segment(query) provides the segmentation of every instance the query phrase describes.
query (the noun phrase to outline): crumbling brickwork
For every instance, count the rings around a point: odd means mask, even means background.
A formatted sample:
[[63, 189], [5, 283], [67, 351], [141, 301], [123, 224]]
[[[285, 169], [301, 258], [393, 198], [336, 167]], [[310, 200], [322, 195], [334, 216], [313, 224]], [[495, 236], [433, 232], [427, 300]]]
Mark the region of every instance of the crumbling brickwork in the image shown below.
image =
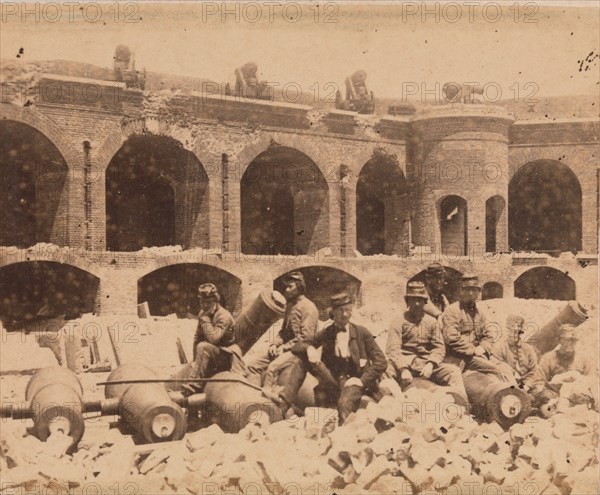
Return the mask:
[[[144, 93], [104, 82], [76, 80], [63, 81], [69, 98], [41, 91], [33, 105], [22, 107], [2, 102], [2, 119], [37, 130], [56, 149], [65, 166], [64, 181], [51, 181], [43, 173], [38, 179], [37, 208], [43, 210], [40, 240], [69, 248], [50, 252], [14, 248], [17, 242], [3, 237], [0, 267], [19, 261], [60, 260], [91, 272], [101, 280], [95, 307], [102, 312], [134, 315], [138, 301], [138, 280], [156, 269], [184, 262], [221, 268], [241, 280], [241, 289], [232, 308], [239, 310], [242, 301], [281, 275], [282, 269], [334, 265], [362, 283], [360, 298], [372, 301], [391, 292], [402, 295], [406, 281], [435, 259], [462, 271], [479, 271], [483, 282], [500, 283], [505, 297], [514, 295], [514, 281], [532, 265], [548, 265], [566, 272], [575, 281], [577, 297], [588, 298], [580, 286], [597, 263], [598, 180], [596, 167], [600, 129], [598, 123], [575, 118], [558, 122], [517, 122], [499, 106], [454, 104], [429, 107], [410, 117], [378, 117], [315, 111], [302, 105], [242, 100], [230, 97]], [[581, 187], [581, 248], [576, 258], [484, 253], [489, 250], [506, 253], [509, 249], [509, 186], [519, 168], [541, 159], [568, 167]], [[170, 165], [151, 161], [158, 179], [165, 180], [173, 189], [175, 241], [184, 251], [167, 247], [131, 253], [107, 251], [107, 217], [107, 175], [115, 158], [127, 150], [138, 168], [131, 179], [145, 185], [149, 164], [136, 163], [155, 143], [172, 143], [189, 158]], [[271, 178], [254, 177], [254, 192], [261, 193], [270, 182], [290, 196], [289, 206], [281, 208], [279, 224], [288, 225], [297, 250], [277, 259], [268, 253], [243, 252], [248, 208], [258, 204], [272, 212], [278, 192], [258, 200], [246, 189], [262, 155], [285, 149], [267, 164]], [[356, 241], [364, 226], [357, 227], [366, 206], [357, 190], [361, 177], [387, 185], [393, 176], [396, 188], [384, 188], [379, 207], [385, 217], [375, 225], [382, 240], [379, 255], [362, 257]], [[462, 229], [443, 240], [441, 203], [449, 196], [461, 197], [466, 206]], [[309, 180], [277, 179], [287, 172], [297, 169], [315, 176]], [[365, 164], [375, 156], [386, 157], [379, 167], [365, 173]], [[464, 252], [443, 250], [464, 234]], [[264, 234], [259, 210], [255, 223], [258, 237]], [[10, 164], [10, 154], [2, 154], [3, 173]], [[375, 187], [367, 190], [371, 202], [379, 189]], [[100, 96], [83, 87], [95, 84]], [[55, 78], [49, 78], [47, 84], [62, 84]]]

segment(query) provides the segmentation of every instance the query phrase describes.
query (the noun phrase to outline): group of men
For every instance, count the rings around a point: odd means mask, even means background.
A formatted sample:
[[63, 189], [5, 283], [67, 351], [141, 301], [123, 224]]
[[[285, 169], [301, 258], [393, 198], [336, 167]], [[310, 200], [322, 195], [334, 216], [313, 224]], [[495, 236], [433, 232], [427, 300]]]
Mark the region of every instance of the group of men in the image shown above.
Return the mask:
[[363, 395], [380, 396], [379, 383], [385, 378], [395, 379], [403, 389], [410, 387], [415, 378], [424, 379], [448, 388], [461, 404], [468, 407], [468, 399], [462, 377], [463, 372], [472, 370], [494, 376], [499, 380], [520, 387], [530, 394], [534, 406], [538, 408], [557, 400], [558, 394], [551, 382], [555, 375], [571, 371], [588, 374], [591, 368], [575, 352], [576, 338], [573, 325], [563, 325], [560, 329], [560, 341], [558, 346], [538, 360], [535, 350], [523, 340], [524, 318], [513, 314], [506, 319], [506, 337], [499, 336], [477, 304], [481, 289], [477, 275], [465, 275], [461, 278], [459, 300], [451, 305], [445, 295], [446, 275], [443, 265], [433, 263], [427, 267], [425, 282], [412, 281], [407, 284], [405, 296], [406, 310], [398, 309], [398, 315], [389, 325], [385, 355], [368, 329], [351, 322], [354, 301], [350, 294], [345, 292], [331, 296], [328, 310], [332, 323], [319, 330], [319, 310], [306, 296], [306, 284], [301, 272], [291, 272], [283, 279], [286, 307], [281, 330], [265, 350], [245, 360], [235, 342], [232, 316], [220, 303], [219, 290], [212, 284], [202, 284], [199, 289], [201, 307], [194, 345], [194, 360], [188, 377], [207, 378], [221, 371], [232, 370], [244, 376], [247, 380], [268, 390], [271, 398], [281, 406], [284, 414], [293, 411], [294, 400], [308, 372], [319, 380], [314, 392], [316, 405], [322, 407], [337, 407], [341, 424], [358, 408]]

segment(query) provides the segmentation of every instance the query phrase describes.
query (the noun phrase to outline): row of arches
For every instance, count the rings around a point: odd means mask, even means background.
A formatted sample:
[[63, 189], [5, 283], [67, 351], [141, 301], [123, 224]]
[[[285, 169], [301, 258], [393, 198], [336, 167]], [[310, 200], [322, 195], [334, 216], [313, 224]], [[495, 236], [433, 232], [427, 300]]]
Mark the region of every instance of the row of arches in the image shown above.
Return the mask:
[[[175, 139], [161, 135], [142, 134], [129, 137], [109, 162], [105, 176], [106, 247], [111, 251], [136, 251], [145, 247], [179, 245], [185, 248], [209, 245], [209, 178], [202, 163]], [[240, 179], [241, 251], [247, 254], [306, 254], [330, 244], [330, 202], [332, 183], [309, 156], [294, 148], [274, 145], [256, 156]], [[68, 243], [69, 174], [66, 161], [49, 139], [29, 125], [5, 119], [0, 122], [0, 132], [3, 138], [0, 150], [2, 189], [0, 196], [0, 245], [31, 246], [39, 242]], [[569, 167], [559, 161], [540, 160], [523, 165], [508, 183], [507, 200], [500, 195], [488, 198], [485, 204], [485, 252], [498, 251], [499, 232], [508, 229], [508, 247], [516, 251], [580, 251], [582, 247], [582, 192], [578, 179]], [[356, 229], [356, 248], [363, 255], [404, 253], [410, 241], [410, 217], [419, 214], [411, 211], [411, 196], [407, 180], [396, 158], [383, 152], [375, 154], [363, 166], [356, 180], [355, 213]], [[438, 225], [443, 252], [451, 245], [460, 256], [468, 253], [469, 204], [457, 193], [443, 197], [437, 204]]]
[[[48, 261], [27, 261], [7, 265], [0, 268], [0, 319], [6, 328], [15, 329], [33, 327], [36, 322], [56, 318], [74, 319], [85, 313], [98, 312], [100, 305], [100, 279], [87, 271], [68, 264]], [[199, 302], [196, 296], [198, 284], [209, 281], [216, 284], [222, 296], [222, 304], [236, 315], [242, 310], [242, 280], [226, 270], [214, 266], [200, 263], [179, 263], [160, 268], [141, 277], [137, 283], [137, 303], [147, 303], [151, 315], [160, 316], [175, 314], [180, 318], [189, 318], [198, 313]], [[362, 300], [362, 281], [346, 271], [328, 266], [306, 266], [295, 269], [303, 273], [307, 284], [307, 295], [319, 308], [323, 320], [327, 319], [327, 308], [331, 294], [344, 290], [352, 293], [360, 306]], [[521, 274], [514, 282], [514, 296], [522, 298], [570, 300], [576, 299], [576, 289], [574, 280], [562, 271], [549, 267], [534, 267]], [[447, 266], [447, 296], [451, 303], [458, 299], [461, 272]], [[504, 294], [504, 288], [498, 281], [488, 281], [483, 287], [482, 299], [502, 298]], [[284, 273], [273, 280], [273, 288], [280, 291]], [[424, 280], [426, 272], [420, 271], [409, 280]]]

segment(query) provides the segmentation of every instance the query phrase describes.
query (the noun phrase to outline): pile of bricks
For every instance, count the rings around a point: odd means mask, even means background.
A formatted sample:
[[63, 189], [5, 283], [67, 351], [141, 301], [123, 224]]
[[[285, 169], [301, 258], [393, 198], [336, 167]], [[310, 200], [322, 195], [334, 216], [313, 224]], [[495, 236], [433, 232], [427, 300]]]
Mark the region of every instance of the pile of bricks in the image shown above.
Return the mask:
[[259, 416], [237, 434], [226, 434], [216, 425], [189, 433], [182, 441], [148, 445], [134, 445], [131, 438], [114, 429], [86, 435], [75, 454], [66, 454], [67, 443], [59, 437], [45, 444], [27, 435], [23, 423], [16, 423], [2, 439], [0, 465], [4, 482], [31, 488], [36, 483], [76, 488], [92, 482], [108, 486], [116, 481], [134, 483], [142, 493], [266, 493], [280, 495], [318, 488], [324, 493], [392, 493], [413, 494], [475, 487], [475, 494], [491, 484], [503, 489], [537, 490], [534, 493], [569, 495], [595, 493], [598, 476], [598, 414], [584, 405], [568, 406], [566, 400], [551, 419], [532, 418], [505, 431], [496, 424], [479, 424], [446, 394], [417, 388], [385, 397], [378, 403], [368, 401], [341, 426], [337, 426], [337, 411], [329, 409], [308, 408], [304, 417], [269, 424], [266, 415]]

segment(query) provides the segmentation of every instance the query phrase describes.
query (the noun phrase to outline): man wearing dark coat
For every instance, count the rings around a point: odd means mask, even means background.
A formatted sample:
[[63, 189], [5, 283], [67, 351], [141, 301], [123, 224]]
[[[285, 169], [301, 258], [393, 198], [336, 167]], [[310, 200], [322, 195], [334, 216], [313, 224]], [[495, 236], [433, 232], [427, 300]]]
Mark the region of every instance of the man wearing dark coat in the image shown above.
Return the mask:
[[293, 349], [294, 354], [306, 356], [310, 369], [320, 382], [314, 389], [316, 405], [320, 407], [337, 407], [341, 425], [350, 414], [358, 409], [363, 394], [373, 394], [377, 389], [377, 383], [386, 369], [386, 357], [368, 330], [351, 322], [353, 301], [349, 294], [341, 293], [330, 297], [330, 315], [334, 322], [319, 332], [313, 342], [306, 341], [297, 343]]

